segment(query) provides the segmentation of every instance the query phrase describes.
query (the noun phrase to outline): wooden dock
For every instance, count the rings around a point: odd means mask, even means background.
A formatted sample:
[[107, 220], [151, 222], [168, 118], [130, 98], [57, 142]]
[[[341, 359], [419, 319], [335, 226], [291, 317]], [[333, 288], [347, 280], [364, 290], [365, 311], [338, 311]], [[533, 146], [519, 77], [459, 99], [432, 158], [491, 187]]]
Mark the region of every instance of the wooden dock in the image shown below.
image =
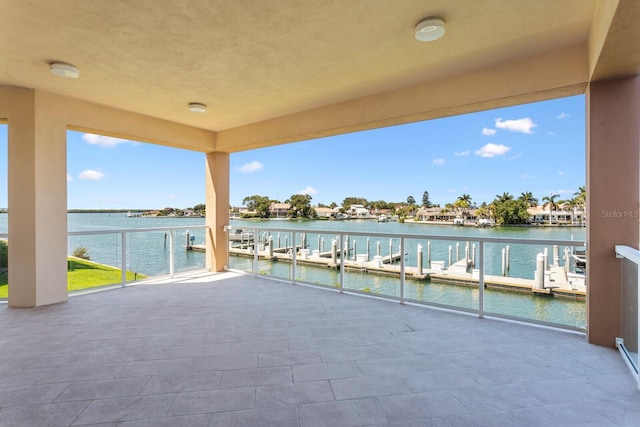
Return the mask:
[[[538, 295], [543, 295], [586, 299], [586, 287], [582, 285], [577, 285], [569, 279], [563, 269], [557, 266], [550, 266], [545, 277], [545, 285], [543, 289], [537, 288], [535, 280], [504, 276], [484, 275], [485, 288], [490, 288], [531, 293]], [[479, 271], [473, 268], [471, 260], [462, 259], [446, 268], [422, 268], [405, 266], [405, 277], [411, 280], [430, 281], [449, 283], [477, 287], [479, 283]], [[370, 261], [368, 254], [357, 254], [353, 258], [345, 248], [344, 269], [382, 275], [400, 276], [401, 272], [400, 262], [402, 253], [395, 253], [390, 256], [375, 256]], [[296, 245], [296, 264], [329, 268], [340, 268], [340, 259], [339, 252], [334, 264], [331, 252], [311, 252]], [[264, 250], [260, 250], [258, 254], [260, 259], [269, 259], [274, 262], [292, 262], [292, 253], [293, 247], [274, 249], [270, 252], [267, 244]], [[253, 247], [247, 248], [234, 246], [230, 250], [230, 255], [254, 258]], [[443, 262], [433, 264], [443, 267]], [[197, 250], [194, 244], [193, 250]]]

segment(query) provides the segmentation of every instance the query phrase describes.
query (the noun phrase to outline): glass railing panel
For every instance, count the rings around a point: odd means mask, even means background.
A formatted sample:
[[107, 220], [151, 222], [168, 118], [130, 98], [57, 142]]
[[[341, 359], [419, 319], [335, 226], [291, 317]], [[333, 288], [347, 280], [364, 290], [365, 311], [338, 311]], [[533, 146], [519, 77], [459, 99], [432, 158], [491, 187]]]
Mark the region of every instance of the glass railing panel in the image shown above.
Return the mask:
[[[344, 275], [343, 286], [344, 290], [356, 291], [383, 297], [401, 298], [401, 283], [400, 278], [402, 253], [400, 247], [400, 239], [375, 236], [342, 234], [342, 251], [344, 266]], [[340, 262], [340, 238], [335, 239], [338, 263]]]
[[311, 233], [296, 233], [297, 250], [296, 255], [296, 274], [295, 278], [297, 282], [308, 283], [321, 286], [339, 287], [339, 265], [337, 261], [337, 251], [332, 253], [333, 242], [337, 241], [337, 236], [329, 234]]
[[405, 294], [407, 300], [466, 310], [478, 311], [478, 273], [475, 269], [478, 257], [476, 242], [429, 239], [405, 239], [405, 257], [407, 263], [405, 281]]
[[266, 229], [262, 229], [257, 234], [258, 266], [256, 274], [269, 276], [280, 279], [293, 280], [293, 263], [294, 251], [300, 250], [300, 234], [296, 235], [294, 243], [294, 232], [274, 231]]
[[637, 373], [639, 364], [638, 353], [638, 265], [634, 262], [628, 259], [624, 258], [621, 264], [621, 277], [622, 281], [621, 294], [621, 337], [624, 341], [624, 346], [630, 358], [630, 361], [634, 366]]
[[127, 233], [127, 238], [126, 249], [127, 255], [126, 260], [127, 272], [127, 282], [134, 281], [149, 277], [166, 275], [170, 273], [170, 261], [171, 251], [174, 250], [177, 245], [176, 239], [177, 231], [174, 231], [173, 249], [171, 243], [171, 235], [169, 230], [158, 229], [153, 231], [144, 231]]
[[122, 259], [121, 234], [117, 233], [104, 234], [72, 235], [68, 237], [67, 281], [69, 292], [84, 290], [117, 284], [121, 283], [121, 269]]
[[189, 229], [178, 229], [174, 231], [174, 237], [175, 241], [174, 250], [174, 272], [177, 273], [199, 270], [206, 268], [206, 258], [205, 253], [206, 249], [205, 236], [205, 228], [191, 228]]
[[511, 243], [484, 243], [484, 279], [485, 283], [484, 314], [503, 316], [579, 329], [586, 329], [586, 280], [584, 272], [584, 265], [580, 263], [576, 250], [571, 246], [549, 244], [548, 245]]
[[234, 228], [230, 228], [227, 233], [228, 235], [229, 253], [228, 264], [228, 268], [242, 271], [250, 273], [254, 273], [254, 258], [253, 254], [254, 236], [254, 230], [245, 228], [241, 229]]

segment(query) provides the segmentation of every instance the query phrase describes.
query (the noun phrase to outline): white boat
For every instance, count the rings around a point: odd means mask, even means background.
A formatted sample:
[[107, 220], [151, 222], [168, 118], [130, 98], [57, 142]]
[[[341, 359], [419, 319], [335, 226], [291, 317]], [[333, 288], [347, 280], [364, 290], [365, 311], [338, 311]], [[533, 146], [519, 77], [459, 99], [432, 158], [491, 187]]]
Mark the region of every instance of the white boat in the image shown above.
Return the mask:
[[455, 219], [454, 217], [453, 224], [455, 226], [463, 226], [464, 224], [464, 219], [462, 218], [456, 217]]
[[389, 217], [387, 215], [383, 214], [381, 214], [380, 216], [379, 214], [377, 221], [380, 222], [389, 222]]

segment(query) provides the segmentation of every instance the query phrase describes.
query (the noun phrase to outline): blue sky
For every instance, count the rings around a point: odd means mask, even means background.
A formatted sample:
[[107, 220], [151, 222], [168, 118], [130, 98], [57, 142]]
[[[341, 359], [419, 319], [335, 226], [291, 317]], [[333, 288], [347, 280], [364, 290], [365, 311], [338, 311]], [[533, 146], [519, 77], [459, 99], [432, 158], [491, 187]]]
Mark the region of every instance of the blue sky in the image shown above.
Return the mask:
[[[230, 196], [232, 205], [241, 205], [243, 197], [258, 194], [283, 201], [296, 193], [311, 194], [313, 203], [340, 203], [347, 196], [365, 197], [369, 200], [405, 201], [410, 194], [420, 203], [424, 190], [429, 191], [431, 202], [443, 204], [452, 202], [463, 193], [470, 194], [475, 203], [488, 202], [504, 191], [516, 195], [529, 190], [539, 199], [552, 193], [560, 194], [561, 199], [570, 198], [579, 186], [585, 185], [585, 96], [566, 98], [405, 125], [397, 126], [231, 154]], [[204, 154], [76, 132], [68, 132], [68, 207], [80, 209], [110, 209], [188, 207], [204, 202]], [[0, 126], [0, 207], [7, 207], [7, 143], [6, 126]]]

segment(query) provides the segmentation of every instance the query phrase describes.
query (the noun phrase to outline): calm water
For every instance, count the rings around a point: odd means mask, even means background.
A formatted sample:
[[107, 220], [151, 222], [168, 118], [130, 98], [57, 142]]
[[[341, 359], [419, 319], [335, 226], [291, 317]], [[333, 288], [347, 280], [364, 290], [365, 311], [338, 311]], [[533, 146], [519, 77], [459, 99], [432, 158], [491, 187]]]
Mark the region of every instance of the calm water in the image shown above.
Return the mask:
[[[378, 223], [374, 221], [253, 221], [231, 220], [233, 229], [249, 229], [253, 227], [308, 230], [305, 243], [312, 249], [330, 250], [333, 235], [322, 231], [327, 229], [346, 232], [425, 234], [432, 236], [460, 236], [460, 241], [445, 241], [434, 239], [407, 239], [405, 243], [405, 262], [410, 266], [416, 266], [418, 243], [424, 247], [424, 266], [427, 267], [426, 252], [427, 242], [431, 242], [431, 260], [448, 262], [450, 245], [453, 263], [457, 259], [456, 251], [463, 259], [467, 242], [471, 251], [474, 237], [502, 237], [512, 239], [551, 239], [585, 241], [585, 228], [484, 228], [413, 224], [409, 223]], [[170, 247], [164, 231], [128, 233], [126, 247], [127, 269], [149, 275], [160, 275], [169, 273], [169, 254], [173, 249], [176, 271], [205, 267], [205, 254], [185, 250], [186, 230], [175, 231], [173, 248]], [[536, 296], [530, 294], [488, 290], [485, 294], [485, 311], [545, 321], [582, 328], [586, 325], [586, 310], [584, 301]], [[127, 218], [124, 213], [110, 214], [68, 214], [68, 231], [78, 231], [204, 225], [204, 218]], [[407, 298], [470, 309], [478, 309], [478, 292], [476, 288], [407, 279], [406, 292]], [[122, 256], [119, 234], [69, 237], [69, 253], [81, 245], [87, 248], [92, 260], [120, 267]], [[376, 294], [399, 296], [399, 278], [357, 272], [345, 274], [345, 288], [359, 290], [366, 289]], [[509, 276], [532, 279], [535, 268], [535, 255], [545, 247], [529, 245], [510, 244], [511, 251]], [[298, 266], [297, 280], [328, 285], [339, 283], [338, 271], [330, 269]], [[487, 274], [499, 275], [502, 269], [501, 254], [504, 244], [485, 244], [485, 270]], [[371, 236], [369, 240], [369, 255], [376, 255], [378, 241], [381, 255], [388, 255], [390, 243], [393, 253], [399, 253], [399, 240]], [[285, 278], [291, 278], [292, 270], [291, 264], [260, 261], [259, 272]], [[230, 257], [230, 267], [247, 271], [252, 270], [251, 259]], [[350, 236], [349, 249], [355, 241], [357, 254], [367, 253], [367, 238]], [[292, 239], [291, 232], [271, 232], [276, 247], [279, 238], [281, 247]], [[195, 244], [204, 244], [204, 230], [189, 230]], [[0, 214], [0, 233], [7, 233], [7, 214]], [[548, 247], [549, 255], [551, 263], [551, 247]]]

